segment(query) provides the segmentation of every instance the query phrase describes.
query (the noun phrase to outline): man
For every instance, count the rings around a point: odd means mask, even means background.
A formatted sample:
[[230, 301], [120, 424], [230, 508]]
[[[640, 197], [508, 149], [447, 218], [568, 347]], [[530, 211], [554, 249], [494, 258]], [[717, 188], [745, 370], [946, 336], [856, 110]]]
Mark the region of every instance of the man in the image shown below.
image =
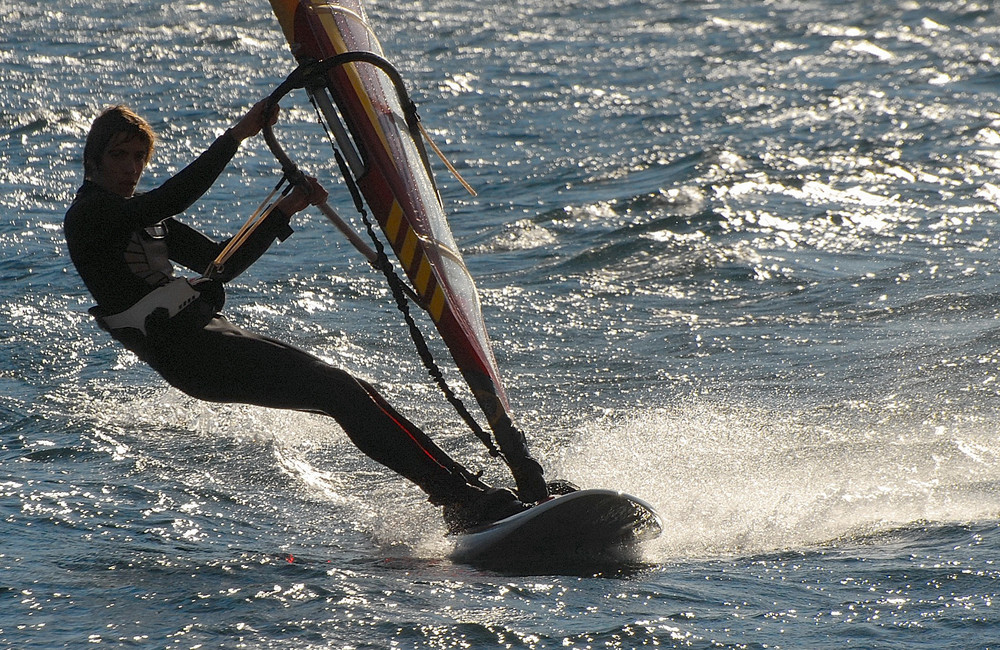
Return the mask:
[[[235, 154], [242, 141], [257, 134], [264, 124], [266, 103], [261, 101], [193, 162], [159, 187], [143, 194], [134, 191], [152, 154], [155, 136], [148, 123], [125, 106], [111, 107], [94, 120], [84, 150], [85, 180], [65, 217], [64, 228], [71, 259], [98, 305], [91, 310], [103, 328], [179, 390], [200, 399], [322, 413], [334, 418], [362, 452], [417, 484], [435, 505], [442, 505], [449, 532], [461, 532], [527, 509], [509, 490], [490, 488], [442, 451], [426, 435], [393, 408], [370, 385], [290, 345], [237, 328], [219, 313], [224, 301], [223, 284], [240, 274], [262, 255], [275, 240], [290, 235], [289, 218], [308, 205], [323, 203], [327, 194], [313, 179], [280, 199], [273, 210], [221, 267], [213, 264], [227, 242], [217, 243], [174, 218], [206, 192]], [[172, 261], [202, 274], [212, 267], [211, 279], [188, 280], [174, 277]], [[268, 116], [273, 125], [278, 113]]]

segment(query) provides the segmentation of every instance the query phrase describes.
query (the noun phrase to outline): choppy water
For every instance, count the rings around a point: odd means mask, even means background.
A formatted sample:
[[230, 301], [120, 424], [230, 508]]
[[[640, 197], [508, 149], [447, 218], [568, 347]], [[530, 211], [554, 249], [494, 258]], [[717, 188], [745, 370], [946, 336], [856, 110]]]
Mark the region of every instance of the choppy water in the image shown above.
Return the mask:
[[[1000, 521], [998, 210], [1000, 203], [1000, 16], [991, 3], [898, 1], [557, 2], [381, 1], [368, 6], [387, 51], [405, 73], [427, 126], [480, 194], [474, 199], [441, 173], [454, 230], [476, 277], [515, 409], [550, 471], [586, 486], [623, 488], [654, 502], [668, 524], [664, 537], [648, 549], [648, 570], [616, 576], [498, 576], [449, 563], [438, 515], [409, 487], [362, 459], [330, 421], [313, 416], [197, 403], [179, 395], [99, 332], [84, 311], [90, 303], [66, 257], [59, 224], [81, 178], [82, 137], [101, 106], [124, 100], [148, 116], [162, 137], [145, 186], [167, 178], [292, 69], [291, 57], [265, 1], [208, 3], [0, 1], [0, 437], [0, 647], [371, 647], [997, 648]], [[299, 344], [372, 380], [468, 463], [502, 477], [427, 383], [380, 281], [317, 215], [232, 287], [228, 308], [235, 321]], [[250, 144], [188, 218], [219, 236], [235, 230], [274, 184], [276, 167], [260, 141]], [[352, 211], [307, 102], [285, 102], [281, 135], [307, 170], [324, 178], [345, 215]]]

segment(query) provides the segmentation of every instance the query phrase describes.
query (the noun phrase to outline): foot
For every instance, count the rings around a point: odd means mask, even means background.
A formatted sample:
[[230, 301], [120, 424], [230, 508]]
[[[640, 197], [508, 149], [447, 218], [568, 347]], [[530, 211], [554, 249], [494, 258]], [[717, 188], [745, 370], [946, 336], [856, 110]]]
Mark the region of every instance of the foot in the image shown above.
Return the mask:
[[493, 488], [470, 501], [458, 504], [449, 504], [444, 506], [443, 515], [450, 534], [466, 533], [527, 510], [529, 506], [521, 502], [510, 490]]

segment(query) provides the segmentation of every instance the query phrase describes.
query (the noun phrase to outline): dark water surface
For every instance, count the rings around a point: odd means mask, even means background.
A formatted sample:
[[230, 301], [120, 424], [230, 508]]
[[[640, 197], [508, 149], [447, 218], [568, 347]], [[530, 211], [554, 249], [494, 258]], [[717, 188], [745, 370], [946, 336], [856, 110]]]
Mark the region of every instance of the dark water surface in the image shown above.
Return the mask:
[[[333, 422], [316, 416], [197, 403], [174, 391], [97, 329], [85, 312], [91, 303], [66, 256], [60, 221], [82, 177], [82, 139], [98, 110], [125, 101], [147, 116], [161, 135], [156, 158], [142, 185], [149, 188], [180, 168], [294, 67], [267, 2], [0, 2], [0, 457], [0, 647], [411, 648], [491, 647], [986, 648], [999, 645], [1000, 443], [997, 212], [1000, 201], [1000, 16], [991, 3], [902, 1], [576, 2], [386, 1], [368, 4], [385, 49], [403, 71], [430, 131], [480, 195], [472, 198], [442, 170], [438, 172], [456, 236], [476, 279], [515, 410], [550, 472], [587, 486], [625, 489], [657, 505], [668, 527], [640, 571], [606, 576], [502, 576], [451, 564], [439, 516], [411, 487], [360, 457]], [[297, 233], [232, 285], [227, 310], [239, 324], [294, 342], [372, 381], [459, 456], [497, 481], [503, 477], [428, 382], [382, 283], [317, 213], [297, 220]], [[277, 166], [260, 141], [253, 141], [187, 218], [218, 237], [235, 231], [277, 180]], [[307, 101], [286, 99], [279, 134], [307, 170], [324, 179], [341, 213], [354, 213]]]

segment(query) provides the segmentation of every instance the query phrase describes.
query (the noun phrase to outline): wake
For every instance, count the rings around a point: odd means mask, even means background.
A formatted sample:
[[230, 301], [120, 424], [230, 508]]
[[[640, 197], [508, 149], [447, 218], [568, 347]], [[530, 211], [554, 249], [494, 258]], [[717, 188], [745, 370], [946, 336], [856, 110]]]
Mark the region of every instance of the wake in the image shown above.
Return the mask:
[[991, 423], [951, 424], [913, 423], [901, 417], [872, 423], [843, 412], [813, 413], [741, 408], [719, 403], [691, 403], [589, 423], [555, 465], [559, 473], [583, 486], [623, 490], [651, 502], [664, 520], [664, 534], [648, 548], [651, 560], [749, 554], [843, 542], [918, 523], [937, 524], [991, 520], [1000, 516], [1000, 442]]

